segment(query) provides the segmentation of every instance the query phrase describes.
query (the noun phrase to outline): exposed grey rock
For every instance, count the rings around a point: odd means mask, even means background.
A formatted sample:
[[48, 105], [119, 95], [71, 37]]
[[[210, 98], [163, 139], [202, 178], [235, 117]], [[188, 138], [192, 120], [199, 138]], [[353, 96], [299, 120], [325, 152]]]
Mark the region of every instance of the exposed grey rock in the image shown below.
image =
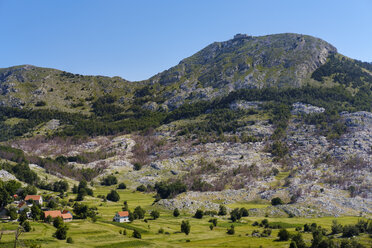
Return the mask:
[[293, 106], [293, 110], [290, 112], [294, 115], [305, 114], [322, 113], [326, 110], [325, 109], [321, 107], [317, 107], [309, 104], [306, 104], [298, 102], [291, 105]]

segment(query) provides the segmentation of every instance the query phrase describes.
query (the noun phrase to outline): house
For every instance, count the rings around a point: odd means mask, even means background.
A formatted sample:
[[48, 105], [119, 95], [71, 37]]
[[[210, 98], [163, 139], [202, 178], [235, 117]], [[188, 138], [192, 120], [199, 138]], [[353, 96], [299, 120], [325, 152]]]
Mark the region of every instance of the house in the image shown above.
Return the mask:
[[18, 213], [20, 213], [27, 208], [31, 207], [28, 205], [30, 204], [28, 204], [24, 201], [22, 201], [17, 205]]
[[51, 216], [52, 219], [59, 217], [61, 217], [65, 223], [66, 222], [72, 221], [73, 217], [70, 211], [66, 211], [65, 209], [62, 213], [60, 210], [53, 210], [51, 211], [44, 211], [44, 215], [45, 219], [49, 216]]
[[24, 200], [27, 201], [32, 200], [38, 204], [41, 205], [43, 204], [43, 201], [42, 196], [38, 195], [27, 195]]
[[129, 222], [129, 212], [127, 211], [120, 211], [118, 212], [117, 212], [113, 219], [113, 221], [122, 223], [125, 222]]

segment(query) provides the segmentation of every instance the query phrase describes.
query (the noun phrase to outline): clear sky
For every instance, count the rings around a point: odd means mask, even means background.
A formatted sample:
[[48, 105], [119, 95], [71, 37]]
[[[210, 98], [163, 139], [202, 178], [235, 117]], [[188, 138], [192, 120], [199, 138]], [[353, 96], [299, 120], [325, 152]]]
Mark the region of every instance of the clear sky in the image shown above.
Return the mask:
[[235, 33], [246, 33], [254, 36], [287, 32], [307, 34], [322, 38], [337, 47], [341, 54], [364, 61], [372, 62], [372, 0], [366, 0], [259, 0], [130, 0], [5, 0], [0, 0], [0, 68], [23, 64], [32, 64], [38, 66], [55, 68], [81, 74], [119, 76], [129, 80], [143, 80], [176, 64], [184, 58], [190, 56], [214, 41], [223, 41], [232, 38]]

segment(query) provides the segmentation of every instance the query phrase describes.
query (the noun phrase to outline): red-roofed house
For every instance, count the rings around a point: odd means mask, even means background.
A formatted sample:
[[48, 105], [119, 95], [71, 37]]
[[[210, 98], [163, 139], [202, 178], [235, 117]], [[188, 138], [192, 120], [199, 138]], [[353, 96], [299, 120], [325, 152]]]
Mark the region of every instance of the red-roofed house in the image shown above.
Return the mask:
[[66, 211], [66, 210], [62, 212], [58, 210], [54, 210], [50, 211], [44, 211], [44, 217], [47, 218], [49, 216], [54, 219], [54, 218], [61, 217], [65, 223], [66, 222], [71, 221], [73, 218], [72, 214], [68, 211]]
[[38, 195], [28, 195], [25, 197], [25, 201], [33, 200], [35, 202], [40, 205], [44, 204], [43, 203], [43, 201], [42, 196]]
[[115, 222], [119, 222], [121, 223], [125, 222], [129, 222], [129, 212], [127, 211], [121, 211], [117, 212], [113, 219]]

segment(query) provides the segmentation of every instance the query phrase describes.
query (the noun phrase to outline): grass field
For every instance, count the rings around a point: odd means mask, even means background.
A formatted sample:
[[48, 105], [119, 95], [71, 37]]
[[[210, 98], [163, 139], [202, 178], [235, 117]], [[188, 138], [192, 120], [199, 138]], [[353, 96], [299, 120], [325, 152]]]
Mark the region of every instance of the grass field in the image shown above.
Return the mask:
[[[129, 190], [118, 190], [120, 201], [116, 203], [112, 202], [104, 202], [100, 199], [92, 197], [86, 197], [85, 204], [98, 207], [99, 217], [95, 223], [90, 220], [77, 220], [67, 223], [69, 229], [67, 236], [72, 238], [74, 243], [70, 244], [63, 240], [58, 240], [52, 236], [56, 229], [52, 225], [40, 222], [31, 222], [32, 232], [24, 233], [20, 236], [20, 244], [26, 244], [34, 243], [39, 244], [43, 247], [105, 247], [109, 248], [122, 247], [253, 247], [288, 247], [290, 242], [276, 242], [278, 230], [274, 228], [270, 237], [264, 238], [251, 237], [252, 230], [265, 230], [261, 227], [251, 226], [254, 221], [261, 221], [264, 217], [243, 217], [239, 223], [235, 223], [235, 235], [229, 235], [225, 232], [232, 224], [228, 216], [218, 217], [218, 225], [211, 231], [209, 227], [209, 216], [202, 219], [196, 219], [185, 213], [176, 218], [172, 215], [171, 211], [160, 210], [160, 218], [156, 220], [148, 219], [146, 223], [144, 220], [136, 220], [132, 223], [113, 223], [112, 219], [116, 211], [120, 211], [124, 200], [128, 201], [131, 210], [140, 205], [147, 211], [145, 218], [150, 218], [149, 212], [153, 209], [152, 204], [154, 199], [152, 194], [136, 192]], [[303, 218], [267, 218], [270, 222], [281, 223], [287, 227], [290, 232], [295, 232], [295, 227], [314, 222], [329, 230], [332, 223], [333, 217], [307, 219]], [[18, 222], [12, 223], [0, 223], [0, 229], [6, 230], [0, 243], [0, 248], [13, 247], [14, 239], [14, 230], [18, 227]], [[228, 207], [244, 207], [248, 208], [265, 207], [267, 203], [241, 203], [233, 204]], [[191, 231], [189, 235], [180, 232], [180, 224], [182, 220], [189, 220], [191, 227]], [[352, 224], [358, 222], [358, 217], [340, 217], [336, 219], [342, 224]], [[97, 186], [94, 195], [105, 195], [114, 187], [105, 187]], [[356, 237], [360, 242], [369, 247], [371, 240], [366, 234]], [[131, 237], [134, 227], [142, 233], [142, 240]], [[310, 245], [312, 235], [304, 232], [303, 236], [306, 242]], [[165, 229], [163, 234], [157, 233], [160, 228]], [[126, 228], [127, 235], [119, 234]], [[71, 199], [75, 196], [71, 194]]]

